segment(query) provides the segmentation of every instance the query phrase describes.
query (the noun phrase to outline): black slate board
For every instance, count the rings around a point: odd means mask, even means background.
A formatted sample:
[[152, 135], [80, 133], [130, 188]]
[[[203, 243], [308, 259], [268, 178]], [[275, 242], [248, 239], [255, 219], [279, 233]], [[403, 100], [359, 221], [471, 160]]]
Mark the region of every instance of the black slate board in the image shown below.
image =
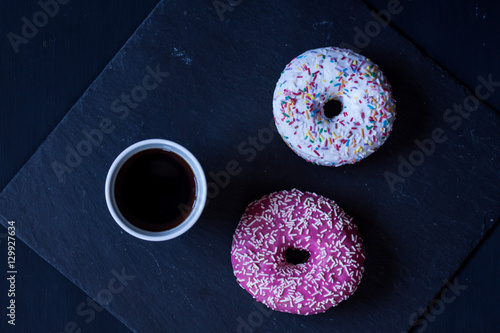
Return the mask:
[[[163, 1], [159, 5], [1, 194], [0, 212], [8, 218], [16, 220], [18, 236], [93, 298], [104, 295], [115, 270], [137, 276], [120, 292], [115, 294], [105, 307], [136, 332], [175, 330], [235, 331], [243, 321], [261, 331], [397, 331], [409, 328], [413, 313], [428, 303], [499, 216], [500, 191], [498, 184], [499, 141], [494, 134], [500, 117], [482, 104], [456, 131], [443, 120], [444, 111], [463, 101], [468, 92], [396, 32], [386, 27], [362, 52], [377, 62], [392, 83], [398, 104], [398, 117], [392, 136], [380, 151], [358, 164], [335, 169], [310, 165], [294, 155], [277, 136], [248, 162], [250, 155], [238, 153], [238, 146], [270, 125], [272, 93], [280, 72], [293, 57], [308, 49], [328, 45], [353, 44], [356, 26], [361, 27], [373, 19], [366, 8], [358, 2], [252, 2], [242, 2], [221, 22], [210, 1], [189, 5]], [[268, 192], [293, 188], [316, 192], [336, 200], [356, 221], [364, 238], [367, 250], [366, 273], [357, 293], [339, 307], [321, 315], [305, 317], [273, 312], [259, 315], [258, 304], [234, 281], [229, 254], [233, 232], [246, 205]], [[107, 212], [103, 192], [106, 171], [119, 151], [136, 141], [154, 137], [166, 138], [183, 144], [198, 157], [208, 175], [225, 169], [228, 161], [236, 159], [242, 169], [209, 205], [195, 227], [178, 239], [161, 243], [150, 243], [138, 240], [122, 232]], [[435, 128], [443, 128], [448, 138], [392, 193], [383, 176], [385, 171], [397, 173], [399, 155], [407, 158], [416, 148], [414, 141], [428, 139]], [[64, 162], [66, 146], [76, 147], [85, 137], [82, 132], [97, 128], [106, 117], [115, 128], [60, 183], [52, 169], [53, 161]], [[170, 73], [124, 120], [110, 108], [114, 100], [140, 84], [147, 73], [146, 66], [155, 67]]]

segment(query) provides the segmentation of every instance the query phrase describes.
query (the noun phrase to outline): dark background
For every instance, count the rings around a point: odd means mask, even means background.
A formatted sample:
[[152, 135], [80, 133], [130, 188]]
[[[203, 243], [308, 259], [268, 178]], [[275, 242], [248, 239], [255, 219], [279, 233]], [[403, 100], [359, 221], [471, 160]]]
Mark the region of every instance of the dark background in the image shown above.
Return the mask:
[[[20, 45], [20, 52], [16, 55], [6, 36], [10, 31], [21, 35], [22, 16], [30, 17], [40, 9], [36, 1], [18, 1], [11, 0], [0, 3], [0, 57], [1, 71], [0, 88], [2, 99], [0, 106], [0, 189], [4, 187], [112, 58], [156, 4], [157, 0], [106, 1], [73, 1], [60, 6], [59, 13], [53, 18], [25, 45]], [[404, 10], [392, 20], [391, 24], [452, 75], [472, 90], [478, 84], [477, 77], [492, 74], [494, 81], [500, 81], [500, 73], [498, 36], [500, 32], [499, 7], [494, 1], [402, 1]], [[497, 332], [496, 319], [500, 313], [500, 288], [497, 283], [500, 272], [500, 232], [497, 226], [463, 266], [457, 276], [459, 284], [469, 286], [454, 302], [447, 305], [443, 313], [426, 321], [426, 330], [422, 324], [417, 330], [431, 332]], [[82, 319], [76, 315], [76, 307], [87, 298], [85, 294], [22, 243], [18, 242], [16, 252], [19, 271], [17, 278], [18, 292], [16, 296], [18, 332], [63, 332], [66, 322]], [[91, 323], [78, 322], [84, 332], [129, 332], [127, 328], [106, 312], [102, 310]], [[500, 108], [500, 93], [496, 92], [485, 102], [498, 112]], [[377, 11], [387, 7], [386, 0], [365, 1], [370, 8]], [[5, 239], [0, 237], [2, 258], [5, 258]], [[3, 300], [6, 284], [2, 278], [0, 285], [0, 292]], [[0, 332], [10, 328], [2, 316]]]

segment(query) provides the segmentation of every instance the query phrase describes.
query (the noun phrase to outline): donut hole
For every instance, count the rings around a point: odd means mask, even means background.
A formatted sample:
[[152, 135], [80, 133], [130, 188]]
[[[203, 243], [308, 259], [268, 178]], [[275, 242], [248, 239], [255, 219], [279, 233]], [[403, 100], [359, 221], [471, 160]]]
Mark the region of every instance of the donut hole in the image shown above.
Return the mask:
[[307, 262], [310, 256], [310, 253], [306, 250], [299, 249], [295, 248], [289, 248], [285, 250], [285, 258], [286, 262], [295, 265], [301, 264]]
[[333, 99], [329, 101], [323, 106], [323, 111], [326, 118], [330, 119], [335, 117], [339, 115], [341, 112], [343, 108], [343, 106], [341, 102], [337, 100]]

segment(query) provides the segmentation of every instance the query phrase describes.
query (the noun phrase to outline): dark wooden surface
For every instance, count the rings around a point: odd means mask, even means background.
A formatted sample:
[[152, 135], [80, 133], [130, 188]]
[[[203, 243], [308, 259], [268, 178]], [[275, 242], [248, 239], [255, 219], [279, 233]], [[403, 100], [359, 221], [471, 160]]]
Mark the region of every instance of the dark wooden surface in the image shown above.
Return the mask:
[[[470, 280], [470, 285], [466, 292], [458, 298], [456, 302], [447, 306], [446, 311], [438, 317], [434, 323], [429, 323], [431, 330], [434, 324], [439, 332], [439, 327], [445, 327], [456, 330], [470, 330], [475, 327], [481, 327], [485, 330], [488, 330], [493, 322], [493, 319], [498, 310], [498, 302], [494, 302], [498, 297], [495, 298], [495, 289], [498, 296], [498, 288], [492, 282], [492, 280], [487, 278], [491, 273], [495, 273], [495, 267], [499, 266], [490, 264], [495, 258], [494, 253], [498, 253], [498, 246], [493, 246], [490, 239], [477, 253], [474, 259], [465, 266], [464, 271], [460, 274], [467, 274], [469, 269], [469, 275], [465, 275], [464, 281]], [[37, 119], [36, 116], [40, 116], [40, 114], [32, 110], [35, 105], [39, 110], [40, 104], [34, 99], [27, 99], [24, 94], [19, 93], [27, 90], [7, 88], [16, 85], [11, 82], [2, 78], [2, 83], [6, 88], [2, 90], [9, 93], [4, 94], [7, 98], [6, 106], [10, 109], [16, 109], [20, 107], [16, 105], [21, 105], [20, 109], [25, 110], [25, 118], [18, 118], [17, 121], [23, 124], [16, 128], [13, 124], [7, 124], [11, 126], [5, 125], [7, 121], [11, 121], [11, 119], [16, 119], [11, 116], [7, 118], [8, 114], [14, 113], [9, 110], [6, 111], [2, 110], [2, 117], [5, 117], [6, 122], [2, 121], [2, 160], [5, 160], [9, 163], [2, 163], [2, 168], [9, 168], [9, 164], [12, 170], [9, 175], [9, 170], [2, 170], [2, 174], [6, 174], [5, 178], [7, 181], [15, 171], [22, 163], [22, 159], [15, 154], [18, 152], [22, 152], [23, 150], [22, 144], [29, 145], [30, 143], [28, 139], [29, 138], [36, 141], [35, 135], [31, 136], [30, 130], [25, 129], [22, 136], [19, 135], [19, 131], [23, 129], [26, 126], [32, 126], [32, 128], [43, 132], [43, 127], [47, 128], [45, 134], [50, 130], [50, 126], [57, 122], [56, 116], [51, 124], [45, 117], [42, 117], [43, 121], [47, 121], [48, 124], [43, 126], [40, 125], [41, 120]], [[40, 316], [40, 320], [48, 325], [55, 322], [60, 323], [58, 322], [64, 323], [74, 317], [74, 310], [80, 301], [75, 301], [75, 306], [69, 306], [63, 302], [59, 302], [60, 299], [65, 297], [59, 296], [50, 296], [44, 293], [39, 283], [33, 282], [33, 278], [30, 279], [26, 276], [25, 285], [32, 285], [33, 287], [31, 294], [25, 294], [26, 301], [23, 301], [27, 308], [31, 306], [39, 308], [42, 301], [52, 305], [48, 311], [54, 311], [55, 307], [50, 303], [56, 303], [59, 307], [59, 311], [55, 312], [57, 315]], [[446, 54], [446, 47], [444, 47], [439, 43], [443, 43], [439, 41], [429, 45], [434, 45], [432, 50], [427, 51], [428, 54], [435, 53], [433, 54], [442, 55], [442, 58], [437, 60], [442, 64], [446, 64], [445, 60], [451, 57], [456, 56], [464, 57], [460, 59], [474, 59], [476, 53], [472, 47], [470, 49], [473, 51], [464, 51], [464, 55], [459, 52], [455, 52], [452, 54]], [[428, 6], [425, 8], [416, 6], [416, 7], [401, 13], [401, 19], [397, 18], [394, 19], [394, 24], [404, 29], [406, 27], [403, 23], [407, 22], [414, 17], [425, 17], [430, 12]], [[480, 31], [480, 23], [476, 22], [468, 22], [467, 25], [463, 25], [464, 20], [460, 20], [462, 27], [457, 22], [454, 26], [449, 23], [449, 27], [453, 27], [453, 29], [457, 31], [456, 35], [451, 36], [462, 36], [455, 38], [455, 42], [458, 39], [464, 42], [464, 35], [467, 36], [467, 30], [469, 34], [474, 31]], [[471, 70], [468, 77], [458, 71], [454, 72], [450, 69], [458, 78], [467, 83], [468, 83], [470, 88], [474, 88], [476, 75], [473, 74], [475, 70]], [[464, 307], [471, 303], [476, 304], [478, 308], [478, 311], [475, 316], [470, 313], [472, 307], [468, 306], [468, 311], [464, 314], [460, 316], [449, 314], [452, 311], [456, 310], [458, 314], [466, 308]], [[60, 87], [66, 87], [63, 74], [61, 74], [61, 83], [50, 76], [57, 70], [51, 72], [48, 68], [46, 75], [48, 82], [52, 82], [52, 84], [59, 82], [62, 86]], [[38, 93], [42, 98], [51, 99], [55, 102], [60, 100], [60, 94], [53, 94], [45, 92], [44, 96], [43, 91]], [[38, 81], [31, 79], [33, 74], [28, 71], [26, 75], [27, 79], [21, 80], [19, 84], [21, 88], [26, 85], [31, 86], [25, 82], [34, 82], [38, 83]], [[438, 39], [437, 36], [429, 37], [433, 35], [428, 32], [422, 40], [422, 47], [425, 48], [429, 40], [434, 40]], [[100, 49], [96, 50], [89, 46], [89, 52], [95, 52], [101, 56], [104, 52], [103, 50], [110, 43], [103, 42]], [[102, 312], [97, 315], [97, 319], [86, 327], [83, 323], [82, 328], [92, 331], [93, 324], [98, 322], [99, 318], [104, 318], [105, 315]], [[418, 41], [419, 34], [419, 29], [413, 28], [415, 29], [405, 33], [409, 35], [413, 30], [414, 35], [413, 39]], [[48, 326], [51, 331], [63, 330], [64, 325]], [[40, 297], [41, 302], [33, 305], [30, 300], [28, 300], [33, 297]], [[50, 321], [54, 318], [65, 313], [67, 314], [60, 317], [66, 316], [67, 320]], [[60, 282], [52, 285], [52, 286], [59, 285], [65, 286], [66, 290], [71, 290], [71, 285]], [[456, 15], [451, 15], [456, 13], [441, 13], [441, 15], [445, 15], [450, 14], [450, 21], [451, 22], [456, 19]], [[486, 49], [490, 52], [485, 52], [488, 58], [491, 54], [496, 54], [494, 48]], [[16, 72], [23, 68], [26, 70], [26, 66], [15, 67], [13, 63], [9, 68], [15, 68]], [[60, 115], [63, 114], [72, 103], [70, 100], [65, 109], [61, 108]], [[495, 69], [496, 63], [491, 62], [491, 68], [493, 73], [499, 73]], [[38, 91], [39, 88], [37, 84], [32, 83], [33, 85], [31, 88], [33, 92]], [[82, 67], [89, 66], [86, 61], [86, 57], [82, 57]], [[30, 47], [37, 42], [36, 36], [26, 47]], [[471, 45], [475, 43], [479, 39], [476, 34], [474, 39], [471, 36]], [[478, 287], [481, 283], [478, 282], [484, 282], [483, 286], [474, 292], [474, 286]], [[487, 17], [490, 17], [494, 17], [494, 13], [490, 16], [487, 12], [486, 15], [485, 22], [490, 22]], [[429, 27], [425, 28], [425, 25], [418, 25], [423, 30], [432, 28], [432, 23]], [[48, 107], [45, 109], [48, 114], [52, 115], [52, 108]], [[445, 33], [452, 28], [444, 28], [440, 35], [446, 34]], [[2, 57], [7, 57], [10, 55], [2, 49]], [[17, 147], [9, 156], [7, 149]], [[493, 97], [492, 99], [486, 102], [494, 106], [495, 102]], [[75, 59], [79, 59], [78, 56], [81, 56], [81, 51], [79, 54], [75, 53], [73, 57]], [[484, 37], [486, 42], [490, 41], [493, 43], [491, 37]], [[473, 8], [472, 12], [469, 15], [475, 16], [476, 8]], [[55, 301], [51, 302], [46, 300], [50, 297], [54, 297]], [[479, 56], [479, 60], [483, 59], [483, 62], [479, 61], [478, 63], [482, 63], [488, 60]], [[5, 64], [10, 64], [9, 58], [2, 62]], [[74, 66], [68, 65], [68, 69], [76, 70]], [[35, 59], [36, 52], [32, 51], [32, 59]], [[493, 233], [492, 238], [498, 237], [498, 233]], [[52, 293], [53, 291], [47, 288], [46, 293]], [[459, 60], [455, 60], [456, 65], [462, 62]], [[37, 134], [40, 135], [38, 142], [41, 141], [40, 137], [43, 138], [43, 134]], [[44, 67], [41, 65], [47, 62], [45, 61], [41, 61], [40, 67]], [[477, 71], [478, 74], [489, 74], [483, 72]], [[16, 167], [15, 159], [17, 158], [19, 162]], [[43, 47], [42, 39], [40, 39], [40, 46]], [[35, 264], [31, 267], [43, 267]], [[104, 326], [95, 326], [95, 328], [100, 327], [105, 330]], [[31, 143], [31, 147], [36, 147], [36, 144]], [[82, 295], [80, 295], [83, 301], [86, 298]], [[482, 18], [480, 6], [478, 10]], [[26, 262], [30, 263], [31, 262], [27, 257]], [[97, 14], [97, 18], [94, 18], [97, 22], [99, 17]], [[39, 78], [43, 78], [44, 76], [40, 74]], [[64, 293], [60, 291], [59, 295], [63, 295]], [[74, 51], [74, 46], [69, 48]], [[472, 266], [475, 261], [477, 266]], [[453, 40], [453, 38], [449, 38], [445, 40]], [[88, 82], [85, 83], [80, 86], [85, 86]], [[459, 281], [463, 282], [459, 275]], [[15, 28], [10, 29], [10, 27], [6, 29], [14, 30]], [[441, 326], [437, 326], [441, 321]], [[25, 14], [20, 14], [19, 17], [20, 17]], [[92, 45], [93, 41], [88, 43]], [[6, 132], [10, 129], [12, 132]], [[489, 302], [485, 302], [484, 300], [489, 300]], [[21, 247], [20, 251], [24, 252]], [[463, 303], [462, 307], [458, 306]], [[240, 5], [244, 7], [244, 3]], [[379, 8], [383, 8], [382, 4]], [[438, 29], [437, 25], [434, 29]], [[99, 31], [103, 29], [95, 29]], [[453, 64], [452, 60], [449, 64]], [[29, 104], [33, 102], [33, 106]], [[25, 131], [27, 135], [23, 135]], [[30, 155], [29, 151], [26, 155]], [[32, 313], [36, 311], [28, 311]], [[405, 15], [408, 15], [405, 20]], [[82, 27], [81, 32], [84, 32]], [[22, 140], [17, 140], [21, 137]], [[95, 71], [98, 72], [100, 68]], [[26, 116], [27, 115], [33, 116], [32, 117]], [[491, 27], [487, 30], [490, 31]], [[484, 303], [483, 307], [480, 306]], [[463, 11], [469, 13], [469, 11]], [[436, 58], [440, 58], [437, 55]], [[52, 96], [49, 98], [46, 96]], [[107, 330], [113, 330], [112, 328]], [[57, 17], [54, 22], [58, 19]], [[472, 65], [468, 63], [469, 66]], [[72, 290], [71, 294], [73, 294]]]
[[[21, 45], [19, 53], [15, 53], [6, 36], [10, 32], [21, 34], [23, 16], [30, 17], [41, 9], [36, 1], [8, 1], [0, 3], [1, 69], [0, 87], [4, 101], [0, 106], [0, 189], [6, 185], [119, 50], [158, 2], [157, 0], [134, 0], [125, 2], [113, 0], [109, 1], [73, 1], [62, 7], [57, 15], [25, 45]], [[131, 332], [106, 310], [94, 311], [94, 317], [79, 317], [75, 310], [82, 302], [86, 304], [88, 296], [26, 245], [18, 241], [16, 255], [20, 270], [18, 277], [18, 324], [16, 330], [7, 325], [3, 311], [0, 321], [0, 332], [64, 332], [66, 324], [74, 321], [83, 332]], [[4, 301], [7, 285], [3, 275], [0, 281], [0, 300]], [[4, 238], [0, 238], [2, 268], [6, 258], [6, 243]], [[1, 233], [6, 232], [2, 226]]]
[[[442, 1], [402, 1], [405, 10], [392, 18], [391, 24], [451, 74], [472, 90], [478, 85], [478, 76], [491, 74], [500, 82], [500, 63], [498, 59], [500, 52], [500, 45], [496, 42], [500, 27], [500, 22], [497, 18], [500, 14], [499, 2], [490, 1]], [[419, 325], [415, 325], [414, 332], [496, 332], [500, 313], [500, 289], [494, 277], [500, 276], [500, 229], [497, 225], [476, 250], [462, 266], [455, 276], [456, 281], [468, 287], [457, 299], [446, 306], [442, 314], [425, 316]], [[500, 91], [496, 91], [484, 102], [500, 113]], [[368, 0], [367, 3], [372, 10], [379, 11], [387, 8], [387, 0]]]

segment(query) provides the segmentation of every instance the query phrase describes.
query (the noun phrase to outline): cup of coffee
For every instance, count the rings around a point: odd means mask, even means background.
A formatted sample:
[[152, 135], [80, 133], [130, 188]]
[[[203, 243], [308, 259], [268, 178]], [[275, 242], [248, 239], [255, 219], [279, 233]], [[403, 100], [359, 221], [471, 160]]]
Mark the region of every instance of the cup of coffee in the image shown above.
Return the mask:
[[118, 155], [111, 166], [107, 175], [105, 187], [105, 195], [108, 208], [114, 219], [121, 228], [130, 234], [141, 239], [152, 241], [161, 241], [174, 238], [182, 234], [192, 227], [200, 216], [206, 203], [207, 191], [207, 185], [205, 175], [199, 162], [187, 149], [176, 143], [161, 139], [150, 139], [133, 144]]

